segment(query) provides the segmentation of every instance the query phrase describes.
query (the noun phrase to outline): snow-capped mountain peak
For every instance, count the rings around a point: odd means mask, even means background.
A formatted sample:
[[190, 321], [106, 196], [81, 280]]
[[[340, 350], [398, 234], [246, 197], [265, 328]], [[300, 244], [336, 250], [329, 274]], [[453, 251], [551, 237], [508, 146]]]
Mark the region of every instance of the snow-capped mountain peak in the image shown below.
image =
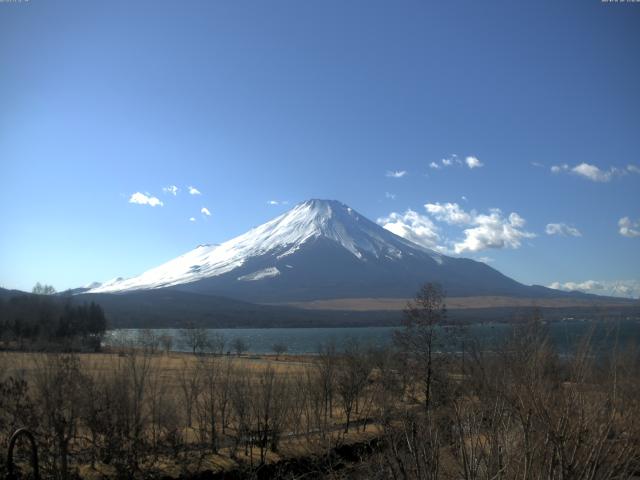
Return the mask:
[[[258, 257], [271, 256], [275, 262], [295, 253], [304, 245], [318, 238], [328, 240], [342, 247], [359, 260], [386, 258], [399, 259], [418, 251], [427, 254], [441, 262], [441, 255], [418, 246], [387, 231], [343, 203], [332, 200], [312, 199], [299, 204], [280, 216], [241, 235], [219, 245], [201, 245], [189, 252], [133, 278], [109, 282], [92, 289], [90, 293], [117, 292], [131, 290], [160, 288], [193, 282], [222, 275], [242, 266], [251, 259]], [[260, 271], [241, 275], [237, 278], [241, 281], [262, 279], [275, 277], [279, 271], [274, 264], [266, 266]]]

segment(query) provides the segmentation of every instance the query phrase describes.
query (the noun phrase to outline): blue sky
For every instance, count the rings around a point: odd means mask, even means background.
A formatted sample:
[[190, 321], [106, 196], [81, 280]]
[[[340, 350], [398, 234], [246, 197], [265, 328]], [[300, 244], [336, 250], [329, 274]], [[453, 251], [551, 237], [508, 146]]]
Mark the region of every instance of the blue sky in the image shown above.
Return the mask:
[[[613, 288], [640, 296], [640, 54], [640, 4], [590, 1], [482, 2], [273, 1], [99, 2], [34, 0], [0, 4], [0, 286], [28, 289], [37, 281], [53, 284], [59, 290], [109, 278], [135, 275], [204, 243], [219, 243], [269, 219], [307, 198], [336, 198], [389, 228], [445, 252], [483, 260], [520, 282], [565, 285], [603, 292]], [[155, 206], [130, 202], [151, 199]], [[162, 189], [177, 185], [177, 194]]]

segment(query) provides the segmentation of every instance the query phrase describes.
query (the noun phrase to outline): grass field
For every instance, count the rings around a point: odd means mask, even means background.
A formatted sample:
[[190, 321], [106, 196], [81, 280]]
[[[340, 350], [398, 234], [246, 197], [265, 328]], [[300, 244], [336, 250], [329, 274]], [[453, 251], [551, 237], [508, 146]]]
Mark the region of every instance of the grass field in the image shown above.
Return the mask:
[[[321, 455], [340, 445], [366, 441], [377, 436], [380, 430], [370, 422], [363, 425], [360, 421], [369, 411], [353, 414], [350, 419], [352, 427], [345, 432], [345, 417], [336, 400], [331, 410], [329, 423], [321, 428], [311, 425], [311, 413], [302, 409], [291, 410], [293, 403], [288, 401], [286, 406], [263, 408], [264, 380], [273, 381], [274, 391], [281, 385], [279, 392], [294, 397], [294, 388], [302, 388], [317, 367], [317, 357], [276, 355], [226, 356], [196, 355], [185, 353], [145, 353], [139, 349], [126, 349], [120, 352], [84, 353], [74, 355], [83, 378], [90, 379], [96, 385], [111, 385], [116, 375], [129, 376], [133, 379], [128, 388], [134, 387], [137, 380], [144, 384], [145, 394], [138, 407], [145, 412], [139, 420], [145, 424], [145, 438], [140, 440], [141, 444], [158, 446], [152, 455], [142, 455], [138, 461], [142, 470], [172, 477], [208, 470], [215, 472], [246, 468], [262, 463], [275, 463], [288, 459]], [[207, 376], [211, 368], [220, 369], [211, 386], [220, 390], [211, 394], [220, 402], [219, 395], [227, 395], [230, 412], [235, 401], [242, 408], [242, 398], [233, 398], [234, 385], [247, 381], [251, 390], [245, 406], [253, 411], [246, 418], [230, 413], [227, 419], [216, 417], [217, 452], [212, 451], [203, 435], [203, 423], [198, 421], [199, 409], [204, 407], [202, 396], [207, 386]], [[11, 377], [28, 380], [31, 399], [44, 395], [40, 384], [58, 355], [46, 353], [2, 352], [0, 356], [0, 373], [4, 379]], [[91, 430], [80, 422], [70, 444], [71, 468], [84, 478], [118, 477], [119, 472], [115, 465], [91, 458], [86, 452], [94, 446], [88, 440]], [[238, 434], [242, 426], [258, 431], [261, 413], [265, 415], [283, 415], [278, 426], [282, 430], [276, 452], [265, 447], [260, 454], [254, 441], [246, 441], [246, 434]], [[153, 413], [154, 409], [165, 407], [173, 411], [168, 420], [165, 413]], [[165, 437], [168, 431], [179, 440], [170, 446]], [[82, 392], [68, 392], [73, 398], [86, 401]], [[227, 368], [232, 372], [226, 384], [222, 374]], [[122, 404], [122, 410], [131, 408]], [[226, 420], [226, 429], [220, 428]], [[303, 395], [296, 391], [295, 397]]]

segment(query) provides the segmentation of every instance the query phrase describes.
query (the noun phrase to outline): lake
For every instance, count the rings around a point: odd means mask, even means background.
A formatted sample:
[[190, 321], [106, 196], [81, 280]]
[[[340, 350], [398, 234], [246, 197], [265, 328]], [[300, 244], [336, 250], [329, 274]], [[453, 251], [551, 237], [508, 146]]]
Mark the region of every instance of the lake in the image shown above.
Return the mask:
[[[273, 353], [272, 346], [277, 343], [286, 345], [290, 354], [312, 354], [317, 353], [319, 345], [333, 340], [340, 350], [349, 339], [355, 339], [364, 345], [385, 346], [392, 342], [393, 332], [398, 327], [353, 327], [349, 328], [287, 328], [243, 329], [207, 329], [209, 335], [221, 334], [226, 342], [225, 350], [230, 350], [230, 342], [239, 337], [247, 344], [250, 353], [260, 354]], [[572, 320], [548, 323], [550, 337], [560, 353], [568, 353], [589, 330], [594, 326], [593, 343], [604, 350], [610, 350], [616, 345], [640, 344], [640, 320], [624, 320], [613, 322], [597, 322]], [[484, 348], [491, 349], [513, 333], [513, 326], [502, 323], [475, 324], [467, 327], [467, 336], [478, 341]], [[124, 340], [135, 343], [140, 338], [141, 329], [120, 329], [108, 331], [103, 344], [108, 346], [115, 345]], [[174, 338], [172, 351], [189, 351], [188, 347], [182, 340], [181, 331], [177, 329], [157, 329], [153, 331], [156, 335], [168, 335]], [[445, 349], [460, 349], [460, 343], [450, 343]]]

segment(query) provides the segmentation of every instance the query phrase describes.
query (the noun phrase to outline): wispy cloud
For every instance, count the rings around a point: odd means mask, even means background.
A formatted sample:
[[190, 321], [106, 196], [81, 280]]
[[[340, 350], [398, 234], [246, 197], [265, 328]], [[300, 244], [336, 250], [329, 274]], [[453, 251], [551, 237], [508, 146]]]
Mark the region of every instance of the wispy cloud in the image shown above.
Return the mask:
[[469, 169], [473, 169], [483, 167], [484, 165], [476, 156], [470, 155], [466, 157], [463, 161], [459, 158], [457, 154], [452, 154], [447, 157], [443, 158], [438, 162], [432, 160], [429, 164], [429, 168], [437, 170], [454, 166], [461, 166], [466, 165]]
[[618, 221], [619, 231], [620, 235], [631, 238], [640, 237], [640, 220], [633, 221], [628, 217], [623, 217]]
[[269, 205], [276, 206], [281, 206], [279, 205], [285, 206], [283, 205], [288, 205], [289, 203], [288, 201], [276, 200], [270, 200], [266, 203]]
[[129, 199], [129, 203], [144, 205], [148, 205], [152, 207], [160, 206], [162, 207], [164, 205], [163, 202], [156, 197], [149, 195], [151, 194], [146, 194], [139, 192], [135, 192], [137, 193], [133, 193]]
[[554, 165], [550, 167], [551, 172], [554, 173], [558, 173], [569, 170], [569, 165], [567, 164], [562, 164], [560, 165]]
[[581, 232], [576, 228], [568, 225], [564, 223], [550, 223], [546, 225], [545, 231], [547, 235], [571, 236], [578, 237], [582, 236]]
[[440, 160], [440, 165], [443, 167], [449, 167], [455, 165], [462, 165], [462, 161], [459, 159], [457, 154], [452, 154], [447, 157]]
[[481, 256], [483, 257], [478, 257], [477, 260], [484, 263], [490, 263], [494, 261], [495, 260], [491, 257], [485, 256]]
[[387, 171], [386, 173], [386, 177], [395, 178], [401, 178], [407, 175], [408, 172], [404, 170], [397, 170], [395, 171]]
[[596, 182], [604, 183], [609, 182], [615, 177], [624, 176], [630, 173], [640, 173], [640, 169], [634, 165], [629, 165], [625, 168], [610, 167], [607, 169], [603, 169], [595, 165], [583, 162], [572, 167], [566, 163], [552, 166], [550, 168], [551, 172], [556, 174], [561, 173], [568, 173]]
[[388, 192], [385, 192], [385, 198], [388, 199], [395, 200], [396, 198], [396, 194]]
[[190, 217], [189, 220], [191, 222], [196, 222], [196, 218], [194, 217]]
[[601, 295], [631, 298], [636, 298], [640, 297], [640, 281], [636, 280], [615, 280], [611, 281], [603, 280], [585, 280], [587, 281], [575, 282], [571, 281], [567, 282], [554, 282], [547, 286], [553, 289], [568, 291], [576, 291]]
[[470, 169], [479, 168], [484, 166], [484, 165], [477, 157], [473, 156], [467, 156], [465, 160], [465, 162]]
[[201, 193], [196, 187], [192, 186], [188, 186], [188, 193], [191, 195], [201, 195]]
[[169, 185], [171, 186], [163, 187], [163, 192], [176, 196], [179, 191], [179, 188], [175, 185]]
[[204, 207], [201, 208], [201, 213], [206, 216], [211, 216], [211, 213], [208, 208]]

